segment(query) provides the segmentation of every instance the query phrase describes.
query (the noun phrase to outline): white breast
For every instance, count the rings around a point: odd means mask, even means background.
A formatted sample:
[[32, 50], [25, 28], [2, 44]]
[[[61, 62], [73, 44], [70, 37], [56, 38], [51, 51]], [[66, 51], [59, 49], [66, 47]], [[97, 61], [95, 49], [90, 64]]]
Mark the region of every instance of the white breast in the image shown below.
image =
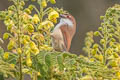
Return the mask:
[[63, 18], [61, 18], [59, 23], [58, 23], [54, 29], [55, 30], [63, 25], [67, 24], [69, 27], [73, 27], [73, 22], [71, 20]]

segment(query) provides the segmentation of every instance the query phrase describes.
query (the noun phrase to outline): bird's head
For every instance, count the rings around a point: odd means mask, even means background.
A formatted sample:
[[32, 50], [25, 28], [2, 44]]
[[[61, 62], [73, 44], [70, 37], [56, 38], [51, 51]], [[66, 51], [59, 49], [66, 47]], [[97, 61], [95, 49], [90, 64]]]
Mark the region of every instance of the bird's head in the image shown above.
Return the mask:
[[70, 14], [68, 13], [64, 14], [60, 14], [61, 19], [62, 18], [71, 20], [72, 22], [76, 24], [75, 18]]

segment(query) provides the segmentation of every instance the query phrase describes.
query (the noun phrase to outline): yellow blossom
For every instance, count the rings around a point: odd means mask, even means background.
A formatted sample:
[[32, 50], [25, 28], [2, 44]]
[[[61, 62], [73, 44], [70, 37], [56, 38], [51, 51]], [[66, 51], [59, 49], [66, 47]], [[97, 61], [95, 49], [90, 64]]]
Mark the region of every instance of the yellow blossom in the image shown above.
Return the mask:
[[26, 4], [24, 3], [26, 2], [22, 1], [19, 3], [23, 6]]
[[56, 0], [50, 0], [51, 4], [55, 4], [56, 2]]
[[46, 0], [42, 0], [42, 4], [41, 2], [43, 8], [47, 7], [47, 3]]
[[15, 68], [15, 64], [10, 64], [10, 67], [14, 69]]
[[17, 53], [19, 54], [23, 53], [22, 52], [21, 48], [17, 48]]
[[29, 8], [31, 10], [33, 10], [34, 6], [35, 5], [29, 5], [28, 9]]
[[15, 45], [15, 41], [11, 40], [10, 41], [7, 46], [8, 51], [9, 50], [13, 49], [14, 45]]
[[7, 25], [7, 30], [11, 31], [12, 27], [14, 26], [14, 22], [11, 20], [9, 19], [5, 21], [6, 27]]
[[4, 59], [8, 59], [10, 53], [9, 52], [5, 52], [3, 56]]
[[41, 75], [39, 71], [37, 74], [39, 77]]
[[33, 22], [34, 23], [36, 24], [40, 21], [38, 15], [36, 14], [35, 13], [32, 20]]
[[30, 53], [30, 48], [28, 48], [24, 53], [25, 55], [29, 55]]
[[36, 45], [32, 40], [30, 43], [30, 48], [35, 48], [36, 46]]
[[9, 33], [4, 33], [3, 38], [4, 40], [8, 39], [9, 35]]
[[26, 13], [31, 14], [31, 10], [28, 8], [26, 8], [25, 11]]
[[93, 58], [91, 58], [90, 61], [93, 62], [96, 60]]
[[23, 44], [27, 44], [29, 42], [25, 39], [23, 39], [22, 42]]
[[57, 11], [53, 10], [53, 11], [49, 13], [48, 18], [49, 20], [55, 23], [57, 23], [57, 18], [59, 18], [59, 13]]
[[118, 49], [120, 50], [120, 44], [117, 44]]
[[27, 45], [25, 44], [29, 43], [30, 39], [30, 36], [26, 35], [22, 36], [22, 41], [21, 39], [22, 43], [22, 44]]
[[34, 55], [37, 55], [39, 53], [39, 49], [36, 47], [34, 48], [32, 48], [31, 51]]
[[111, 78], [113, 79], [111, 80], [119, 80], [117, 79]]
[[27, 26], [27, 30], [31, 33], [34, 32], [34, 26], [32, 24], [28, 24]]
[[32, 62], [30, 58], [29, 57], [26, 61], [27, 66], [31, 66], [32, 64]]
[[24, 38], [28, 41], [30, 41], [30, 36], [26, 35], [24, 35]]
[[22, 72], [25, 73], [29, 72], [29, 69], [25, 68], [24, 69], [23, 67]]
[[25, 21], [26, 20], [28, 20], [33, 17], [29, 15], [25, 12], [24, 12], [23, 16], [22, 16], [24, 20]]
[[118, 53], [114, 52], [113, 51], [113, 55], [116, 59], [117, 58], [119, 57]]
[[31, 52], [36, 55], [39, 53], [39, 50], [34, 42], [31, 41], [30, 44]]
[[44, 46], [40, 46], [40, 50], [51, 51], [53, 50], [53, 48], [47, 45], [42, 45]]
[[44, 28], [47, 30], [55, 25], [50, 21], [47, 20], [43, 22], [38, 26], [39, 31], [40, 30]]
[[120, 77], [120, 72], [116, 72], [116, 75], [119, 79]]
[[32, 65], [32, 61], [30, 57], [30, 52], [28, 55], [27, 53], [26, 62], [27, 66], [31, 66]]
[[114, 60], [113, 60], [109, 62], [109, 65], [113, 67], [117, 67], [118, 65], [116, 61]]

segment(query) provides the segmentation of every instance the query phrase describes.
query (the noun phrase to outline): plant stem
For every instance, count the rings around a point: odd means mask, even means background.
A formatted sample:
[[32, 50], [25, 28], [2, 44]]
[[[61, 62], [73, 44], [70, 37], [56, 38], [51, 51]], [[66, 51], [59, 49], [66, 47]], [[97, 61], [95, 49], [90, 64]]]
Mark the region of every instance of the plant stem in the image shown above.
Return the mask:
[[107, 30], [107, 26], [105, 26], [105, 32], [104, 36], [105, 42], [103, 45], [103, 50], [104, 48], [103, 53], [103, 63], [105, 66], [106, 62], [106, 54], [107, 44], [108, 38], [107, 34], [108, 34]]
[[[20, 1], [18, 0], [17, 1], [17, 10], [18, 22], [17, 26], [19, 31], [18, 34], [18, 48], [21, 48], [20, 37], [21, 30], [20, 27], [20, 4], [19, 6]], [[23, 79], [22, 72], [22, 58], [20, 53], [19, 56], [19, 80], [22, 80]]]
[[[40, 0], [39, 4], [40, 8], [40, 11], [39, 9], [40, 12], [38, 12], [39, 17], [40, 21], [40, 23], [42, 23], [43, 15], [43, 8], [41, 4], [42, 0]], [[40, 42], [38, 40], [38, 49], [40, 49]], [[38, 31], [37, 29], [38, 33], [40, 32]]]

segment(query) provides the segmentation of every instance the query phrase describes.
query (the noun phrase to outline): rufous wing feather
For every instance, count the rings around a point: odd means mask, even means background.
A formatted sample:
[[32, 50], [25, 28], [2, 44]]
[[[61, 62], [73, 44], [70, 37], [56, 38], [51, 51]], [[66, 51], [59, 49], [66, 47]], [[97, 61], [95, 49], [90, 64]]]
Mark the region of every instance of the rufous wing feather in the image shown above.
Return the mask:
[[71, 39], [68, 28], [68, 25], [64, 25], [59, 28], [61, 29], [64, 39], [64, 43], [67, 49], [67, 51], [69, 51], [71, 44]]

